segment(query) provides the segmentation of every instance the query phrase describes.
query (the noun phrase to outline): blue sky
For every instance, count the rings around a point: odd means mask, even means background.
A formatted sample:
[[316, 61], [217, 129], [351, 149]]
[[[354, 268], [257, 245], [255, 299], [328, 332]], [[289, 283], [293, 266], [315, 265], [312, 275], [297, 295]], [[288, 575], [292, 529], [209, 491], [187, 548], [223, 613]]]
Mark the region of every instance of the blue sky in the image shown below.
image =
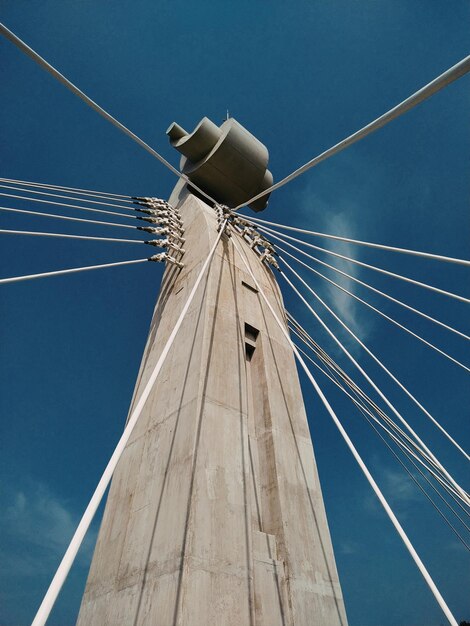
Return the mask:
[[[269, 147], [272, 174], [278, 179], [377, 116], [470, 53], [470, 5], [465, 1], [403, 0], [304, 2], [152, 2], [148, 0], [59, 2], [31, 0], [27, 3], [3, 0], [0, 10], [1, 20], [105, 108], [176, 165], [179, 159], [167, 144], [165, 129], [176, 120], [190, 131], [204, 114], [220, 123], [228, 110]], [[130, 400], [161, 275], [158, 265], [146, 264], [2, 287], [0, 298], [1, 471], [0, 520], [0, 623], [4, 626], [28, 625], [121, 431]], [[469, 130], [470, 80], [468, 75], [395, 122], [276, 192], [262, 217], [318, 230], [461, 257], [469, 258]], [[2, 98], [0, 176], [122, 193], [168, 197], [175, 179], [163, 166], [94, 113], [5, 40], [0, 41]], [[303, 380], [305, 397], [350, 626], [436, 626], [446, 621], [310, 386]], [[457, 618], [470, 620], [468, 555], [404, 475], [377, 438], [336, 391], [320, 380]], [[340, 298], [310, 275], [306, 276], [352, 324], [354, 329], [462, 444], [469, 446], [468, 381], [464, 372], [359, 305]], [[3, 236], [0, 249], [2, 277], [146, 256], [139, 246]], [[466, 295], [470, 293], [468, 273], [464, 268], [359, 248], [337, 246], [360, 259]], [[357, 268], [354, 274], [468, 333], [470, 320], [465, 305]], [[452, 448], [348, 338], [347, 345], [460, 480], [468, 479], [468, 469]], [[52, 626], [74, 624], [97, 529], [96, 522], [51, 616]], [[358, 288], [356, 292], [468, 364], [464, 341]], [[0, 215], [1, 228], [118, 236], [118, 230], [7, 215]], [[294, 297], [284, 289], [286, 306], [342, 365], [350, 367]], [[2, 205], [32, 208], [32, 203], [3, 199]]]

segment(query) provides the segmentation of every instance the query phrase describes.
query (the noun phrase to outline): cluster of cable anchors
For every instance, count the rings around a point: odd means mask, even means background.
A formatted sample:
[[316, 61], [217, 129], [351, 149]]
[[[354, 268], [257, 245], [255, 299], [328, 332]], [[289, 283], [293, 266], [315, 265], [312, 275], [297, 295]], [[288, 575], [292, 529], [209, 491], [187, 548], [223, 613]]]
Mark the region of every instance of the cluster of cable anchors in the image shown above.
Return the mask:
[[217, 229], [219, 233], [222, 228], [226, 236], [230, 237], [232, 233], [232, 229], [240, 235], [260, 257], [261, 262], [264, 262], [279, 270], [279, 265], [275, 257], [277, 254], [273, 244], [264, 236], [259, 232], [253, 223], [241, 217], [226, 205], [216, 204], [215, 209], [217, 216]]
[[182, 246], [185, 241], [183, 236], [184, 232], [183, 224], [180, 216], [178, 210], [173, 207], [165, 200], [153, 197], [132, 197], [134, 204], [139, 205], [136, 211], [144, 213], [146, 217], [139, 217], [138, 219], [153, 225], [136, 227], [140, 230], [158, 236], [167, 236], [162, 239], [154, 239], [145, 241], [146, 244], [161, 248], [166, 248], [168, 252], [160, 253], [152, 256], [147, 260], [158, 262], [168, 262], [180, 268], [184, 267], [181, 259], [185, 251]]
[[231, 211], [228, 224], [230, 224], [234, 229], [243, 239], [249, 243], [250, 248], [254, 250], [259, 256], [261, 261], [273, 267], [278, 270], [280, 269], [277, 259], [275, 258], [278, 254], [273, 244], [263, 235], [262, 235], [252, 223], [244, 219]]

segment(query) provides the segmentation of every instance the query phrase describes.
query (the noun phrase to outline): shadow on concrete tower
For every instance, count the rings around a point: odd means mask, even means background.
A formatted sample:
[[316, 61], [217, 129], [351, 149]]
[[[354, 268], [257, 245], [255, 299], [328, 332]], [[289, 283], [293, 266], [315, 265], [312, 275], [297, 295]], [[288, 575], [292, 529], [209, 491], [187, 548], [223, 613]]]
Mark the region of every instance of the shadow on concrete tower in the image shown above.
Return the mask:
[[[78, 619], [79, 626], [347, 626], [346, 618], [293, 351], [257, 290], [230, 238], [223, 236], [210, 267], [187, 314], [114, 475]], [[219, 128], [205, 117], [191, 135], [174, 123], [168, 130], [171, 143], [183, 154], [182, 170], [200, 187], [218, 201], [233, 207], [271, 186], [267, 149], [232, 118]], [[169, 201], [178, 208], [185, 228], [184, 268], [166, 267], [133, 397], [134, 406], [150, 375], [217, 235], [216, 211], [179, 182]], [[277, 315], [285, 321], [283, 301], [274, 275], [241, 237], [236, 241]], [[265, 196], [256, 201], [255, 210], [265, 208]]]

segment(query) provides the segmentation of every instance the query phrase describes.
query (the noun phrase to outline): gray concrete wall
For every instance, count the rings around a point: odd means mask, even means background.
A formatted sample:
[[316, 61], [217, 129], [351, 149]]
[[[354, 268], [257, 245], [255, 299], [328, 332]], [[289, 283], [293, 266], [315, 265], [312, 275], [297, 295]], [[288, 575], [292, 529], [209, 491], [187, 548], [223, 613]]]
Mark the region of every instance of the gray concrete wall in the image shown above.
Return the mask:
[[[346, 626], [346, 620], [308, 427], [292, 350], [257, 292], [229, 238], [220, 242], [208, 274], [190, 308], [113, 478], [78, 620], [79, 626]], [[204, 203], [180, 189], [171, 199], [179, 203], [186, 236], [184, 270], [166, 269], [132, 403], [139, 397], [217, 234], [215, 212]], [[247, 245], [242, 244], [254, 274], [277, 312], [283, 317], [282, 299], [274, 277]], [[255, 340], [245, 337], [245, 323], [260, 331]], [[246, 355], [246, 341], [255, 347], [250, 361]]]

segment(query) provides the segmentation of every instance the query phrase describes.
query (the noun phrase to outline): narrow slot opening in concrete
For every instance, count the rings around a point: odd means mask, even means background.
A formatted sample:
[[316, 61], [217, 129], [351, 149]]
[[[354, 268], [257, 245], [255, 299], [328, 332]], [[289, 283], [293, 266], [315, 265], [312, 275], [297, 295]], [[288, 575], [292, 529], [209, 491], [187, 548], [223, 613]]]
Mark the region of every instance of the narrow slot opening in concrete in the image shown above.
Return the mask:
[[247, 323], [245, 323], [245, 338], [255, 343], [259, 334], [259, 330]]
[[258, 290], [253, 286], [244, 281], [242, 281], [242, 285], [249, 290], [255, 293], [258, 293]]
[[256, 347], [248, 343], [245, 343], [246, 359], [248, 362], [251, 361]]

